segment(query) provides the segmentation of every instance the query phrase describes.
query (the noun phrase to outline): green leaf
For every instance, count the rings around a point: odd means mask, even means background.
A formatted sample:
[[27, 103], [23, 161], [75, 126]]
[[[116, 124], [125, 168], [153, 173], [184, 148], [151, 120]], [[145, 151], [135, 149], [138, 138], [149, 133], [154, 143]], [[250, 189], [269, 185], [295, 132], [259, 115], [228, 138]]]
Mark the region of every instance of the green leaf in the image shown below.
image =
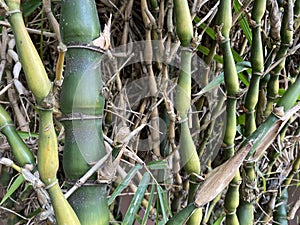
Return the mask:
[[42, 0], [29, 0], [25, 1], [22, 5], [22, 9], [24, 17], [28, 17], [29, 16], [39, 7], [40, 7], [40, 6], [42, 2]]
[[145, 212], [143, 220], [141, 224], [142, 225], [146, 225], [148, 220], [148, 218], [152, 204], [154, 196], [155, 185], [156, 184], [152, 183], [150, 194], [148, 202], [148, 205]]
[[[208, 55], [210, 50], [206, 47], [201, 45], [200, 44], [197, 48], [197, 50], [201, 52], [202, 53], [207, 56]], [[220, 63], [223, 64], [223, 58], [220, 56], [216, 54], [214, 57], [215, 60]]]
[[18, 189], [25, 180], [22, 174], [20, 174], [14, 181], [1, 201], [0, 204], [1, 205]]
[[123, 225], [129, 225], [133, 224], [135, 217], [135, 215], [138, 211], [140, 207], [140, 205], [143, 199], [147, 188], [150, 181], [150, 174], [147, 172], [146, 172], [143, 177], [140, 183], [137, 188], [136, 192], [128, 208], [123, 221], [122, 224]]
[[185, 224], [188, 219], [197, 208], [195, 205], [196, 204], [191, 203], [171, 218], [166, 224], [167, 225], [181, 225]]
[[135, 219], [140, 225], [142, 222], [142, 220], [138, 214], [135, 214]]
[[[239, 24], [241, 27], [245, 36], [250, 44], [251, 46], [252, 44], [252, 32], [247, 20], [245, 13], [241, 13], [240, 17], [238, 18], [239, 22]], [[242, 7], [239, 1], [238, 0], [234, 0], [234, 9], [236, 13], [240, 12], [241, 9], [242, 11]]]
[[[222, 71], [221, 73], [203, 88], [199, 93], [195, 94], [195, 96], [200, 96], [217, 87], [222, 83], [224, 82], [224, 74]], [[236, 68], [238, 73], [239, 73], [239, 77], [246, 86], [250, 85], [249, 84], [249, 81], [244, 77], [240, 75], [240, 73], [251, 68], [251, 63], [247, 61], [243, 61], [236, 64]]]
[[204, 23], [203, 22], [200, 26], [200, 28], [205, 29], [207, 29], [205, 31], [214, 41], [216, 38], [216, 37], [214, 29], [210, 28], [212, 27], [206, 27], [208, 26]]
[[165, 202], [164, 193], [163, 195], [164, 192], [159, 184], [158, 186], [157, 184], [157, 189], [159, 200], [160, 207], [162, 212], [164, 224], [165, 223], [167, 222], [167, 213], [166, 215], [167, 208], [166, 208], [168, 204], [165, 204], [166, 200]]
[[215, 225], [221, 225], [223, 220], [224, 220], [225, 216], [226, 215], [222, 215], [212, 224]]
[[235, 62], [243, 62], [243, 59], [238, 52], [237, 52], [232, 48], [231, 47], [232, 52]]
[[[216, 38], [215, 31], [205, 23], [201, 23], [199, 27], [199, 28], [203, 29], [207, 29], [205, 31], [214, 41]], [[196, 24], [200, 22], [202, 20], [197, 16], [195, 16], [194, 21]]]
[[138, 164], [136, 164], [128, 173], [124, 179], [117, 187], [108, 200], [108, 205], [112, 204], [112, 203], [119, 194], [127, 187], [129, 183], [135, 175], [136, 174], [138, 170], [142, 168], [142, 165]]
[[246, 118], [245, 114], [241, 114], [241, 115], [237, 117], [237, 124], [240, 125], [245, 125]]
[[32, 137], [33, 138], [37, 138], [40, 136], [36, 133], [31, 133], [23, 131], [17, 131], [17, 132], [22, 139], [27, 139]]
[[147, 162], [147, 167], [152, 170], [157, 170], [166, 169], [168, 168], [168, 164], [167, 164], [166, 160], [155, 160], [157, 161], [152, 161], [148, 163]]

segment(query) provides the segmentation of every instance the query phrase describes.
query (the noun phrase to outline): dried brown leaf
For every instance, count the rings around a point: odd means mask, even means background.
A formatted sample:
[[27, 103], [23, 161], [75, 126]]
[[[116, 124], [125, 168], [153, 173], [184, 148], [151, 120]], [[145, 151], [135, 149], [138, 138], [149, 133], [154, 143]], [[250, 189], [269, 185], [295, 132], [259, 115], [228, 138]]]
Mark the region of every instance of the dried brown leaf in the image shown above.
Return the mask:
[[289, 110], [285, 112], [283, 112], [283, 107], [280, 107], [274, 108], [274, 113], [277, 117], [281, 117], [280, 118], [269, 130], [260, 142], [256, 148], [254, 155], [248, 160], [253, 161], [257, 161], [263, 153], [273, 142], [276, 137], [283, 127], [288, 121], [292, 115], [293, 115], [298, 111], [300, 110], [300, 103], [299, 103], [293, 107]]
[[105, 24], [103, 31], [97, 39], [93, 40], [92, 44], [95, 46], [99, 47], [104, 50], [108, 50], [109, 49], [111, 44], [110, 41], [110, 37], [111, 25], [112, 15], [110, 15], [110, 17], [107, 23], [108, 24]]
[[280, 39], [281, 19], [280, 14], [281, 16], [277, 1], [275, 0], [268, 0], [267, 3], [267, 8], [269, 12], [270, 24], [270, 35], [274, 41], [279, 41]]
[[196, 194], [195, 203], [198, 207], [200, 207], [206, 204], [215, 198], [218, 194], [222, 192], [226, 186], [230, 183], [239, 168], [252, 147], [252, 143], [247, 143], [243, 148], [238, 151], [235, 155], [223, 164], [216, 168], [211, 172], [207, 176], [204, 182], [198, 190]]

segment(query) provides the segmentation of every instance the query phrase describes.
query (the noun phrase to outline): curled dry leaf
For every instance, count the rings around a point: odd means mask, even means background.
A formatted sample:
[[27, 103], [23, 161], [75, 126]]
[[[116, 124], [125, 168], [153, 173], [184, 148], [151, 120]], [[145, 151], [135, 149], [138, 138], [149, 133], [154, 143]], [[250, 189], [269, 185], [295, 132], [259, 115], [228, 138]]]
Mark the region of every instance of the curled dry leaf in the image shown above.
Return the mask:
[[281, 23], [280, 12], [277, 1], [275, 0], [268, 0], [267, 3], [267, 8], [269, 12], [270, 24], [270, 36], [271, 36], [273, 40], [278, 41], [280, 40], [280, 35]]
[[252, 157], [248, 160], [253, 161], [257, 161], [266, 149], [271, 145], [278, 134], [288, 121], [292, 115], [293, 115], [298, 111], [300, 110], [300, 103], [299, 103], [293, 107], [289, 110], [285, 112], [283, 112], [283, 107], [277, 107], [273, 109], [274, 113], [277, 117], [279, 117], [278, 121], [271, 127], [263, 138], [259, 142]]
[[231, 158], [223, 164], [216, 168], [211, 172], [207, 176], [204, 182], [198, 190], [196, 194], [195, 200], [195, 204], [200, 207], [206, 204], [215, 198], [231, 181], [247, 155], [252, 147], [252, 143], [248, 143]]
[[104, 50], [108, 50], [110, 47], [110, 34], [111, 26], [112, 14], [110, 14], [110, 17], [107, 23], [104, 27], [103, 32], [101, 32], [99, 37], [97, 39], [93, 40], [92, 44], [95, 46], [99, 47]]

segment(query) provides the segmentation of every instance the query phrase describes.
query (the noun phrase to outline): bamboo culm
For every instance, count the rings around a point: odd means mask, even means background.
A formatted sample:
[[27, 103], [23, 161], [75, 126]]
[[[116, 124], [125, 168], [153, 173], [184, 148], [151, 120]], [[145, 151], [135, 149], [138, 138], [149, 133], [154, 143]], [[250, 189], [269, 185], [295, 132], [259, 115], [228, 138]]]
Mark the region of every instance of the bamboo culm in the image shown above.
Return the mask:
[[265, 116], [267, 116], [271, 113], [275, 101], [278, 96], [279, 86], [279, 77], [285, 65], [285, 58], [284, 58], [292, 42], [293, 38], [293, 25], [294, 5], [293, 0], [288, 0], [284, 5], [284, 10], [280, 33], [281, 39], [280, 47], [277, 53], [275, 58], [275, 62], [279, 60], [281, 60], [281, 61], [270, 73], [270, 79], [267, 85], [267, 103], [265, 112]]
[[[248, 91], [247, 92], [245, 102], [246, 117], [245, 130], [245, 136], [249, 136], [253, 132], [256, 130], [255, 108], [259, 98], [259, 87], [260, 79], [263, 73], [264, 69], [264, 54], [262, 45], [261, 30], [261, 21], [266, 9], [266, 0], [255, 0], [252, 11], [252, 31], [253, 39], [251, 51], [251, 56], [252, 74]], [[243, 171], [243, 179], [242, 184], [240, 188], [240, 204], [238, 208], [237, 213], [240, 225], [247, 225], [253, 224], [254, 218], [254, 208], [253, 203], [255, 200], [255, 194], [252, 192], [255, 188], [256, 183], [255, 167], [255, 163], [249, 162], [244, 166]]]
[[[190, 107], [191, 99], [191, 69], [192, 51], [190, 48], [193, 35], [193, 28], [192, 21], [188, 4], [188, 0], [174, 0], [174, 7], [176, 22], [176, 30], [182, 46], [183, 48], [181, 55], [181, 68], [180, 73], [178, 79], [176, 92], [175, 107], [179, 114], [181, 120], [180, 123], [180, 147], [179, 151], [183, 162], [184, 168], [189, 175], [191, 180], [190, 184], [188, 201], [189, 203], [193, 201], [195, 193], [197, 189], [198, 185], [194, 183], [195, 177], [193, 174], [200, 174], [200, 161], [189, 129], [188, 122], [188, 116], [187, 114]], [[197, 209], [189, 219], [187, 224], [192, 225], [196, 225], [200, 224], [202, 217], [202, 209]]]
[[[100, 33], [100, 26], [95, 1], [91, 0], [79, 0], [73, 1], [63, 0], [61, 8], [61, 20], [60, 18], [62, 40], [68, 49], [66, 53], [66, 64], [60, 102], [61, 108], [63, 114], [61, 121], [65, 128], [65, 140], [63, 156], [63, 165], [67, 180], [71, 183], [75, 182], [88, 171], [91, 165], [103, 157], [106, 153], [104, 145], [102, 129], [102, 120], [104, 105], [104, 98], [102, 95], [102, 81], [100, 68], [100, 64], [102, 53], [85, 48], [86, 45], [91, 45], [93, 40], [99, 37]], [[106, 194], [106, 181], [97, 182], [97, 174], [94, 174], [87, 182], [70, 196], [69, 201], [76, 213], [80, 221], [81, 225], [105, 225], [109, 223], [109, 212]], [[84, 204], [81, 202], [84, 198]]]
[[287, 210], [288, 194], [288, 190], [286, 189], [284, 189], [283, 192], [277, 200], [276, 203], [276, 205], [273, 216], [274, 216], [273, 222], [272, 224], [288, 225], [289, 223], [287, 219]]
[[0, 104], [0, 121], [1, 133], [3, 133], [6, 137], [12, 150], [12, 152], [17, 162], [20, 166], [24, 166], [26, 164], [30, 164], [35, 165], [35, 160], [33, 155], [26, 145], [20, 137], [17, 132], [11, 119], [9, 115], [4, 108]]
[[[223, 141], [224, 153], [226, 158], [228, 159], [233, 156], [234, 152], [234, 141], [236, 133], [236, 108], [237, 96], [239, 89], [239, 83], [235, 65], [230, 45], [230, 30], [232, 25], [232, 21], [231, 0], [221, 0], [218, 8], [218, 12], [216, 22], [219, 42], [221, 46], [223, 54], [224, 81], [227, 94], [226, 107], [226, 126], [225, 133]], [[224, 206], [226, 214], [226, 224], [230, 224], [233, 225], [238, 224], [238, 219], [236, 214], [236, 210], [239, 204], [239, 195], [240, 175], [238, 171], [229, 185], [225, 198], [224, 202]]]

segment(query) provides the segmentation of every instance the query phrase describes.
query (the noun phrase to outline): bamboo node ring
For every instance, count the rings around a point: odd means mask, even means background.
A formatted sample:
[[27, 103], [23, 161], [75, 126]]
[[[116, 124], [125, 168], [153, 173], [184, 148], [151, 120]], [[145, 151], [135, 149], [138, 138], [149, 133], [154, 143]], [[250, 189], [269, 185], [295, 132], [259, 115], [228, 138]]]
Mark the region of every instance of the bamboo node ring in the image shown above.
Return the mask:
[[230, 38], [227, 38], [223, 36], [222, 36], [217, 39], [219, 44], [222, 45], [228, 43], [226, 42], [230, 42]]
[[85, 44], [75, 43], [77, 44], [71, 44], [67, 45], [67, 49], [84, 49], [93, 51], [104, 54], [106, 52], [100, 48], [96, 46]]
[[10, 16], [17, 13], [21, 13], [22, 12], [18, 9], [14, 9], [16, 10], [7, 11], [6, 14], [8, 16]]
[[260, 23], [258, 23], [254, 21], [253, 22], [251, 25], [252, 28], [257, 28], [262, 27], [262, 24]]
[[181, 51], [192, 52], [193, 52], [193, 49], [190, 47], [181, 47]]
[[69, 113], [71, 114], [67, 114], [64, 116], [59, 118], [59, 121], [64, 121], [81, 120], [92, 120], [101, 119], [104, 117], [101, 115], [87, 115], [80, 113]]
[[45, 187], [44, 189], [46, 190], [51, 188], [58, 183], [58, 179], [55, 180], [55, 181], [46, 186]]
[[176, 123], [180, 124], [184, 123], [188, 121], [188, 118], [185, 118], [180, 120]]
[[244, 111], [245, 113], [249, 115], [250, 114], [254, 114], [256, 110], [254, 109], [249, 109], [245, 108]]
[[232, 215], [236, 214], [236, 210], [231, 211], [224, 209], [224, 210], [227, 216], [228, 215]]
[[232, 144], [225, 147], [221, 147], [225, 150], [230, 150], [228, 149], [234, 148], [234, 144]]
[[263, 74], [263, 72], [260, 72], [256, 71], [258, 72], [253, 72], [253, 75], [260, 76], [264, 75]]
[[53, 111], [54, 107], [52, 107], [48, 108], [43, 106], [38, 105], [34, 106], [36, 107], [36, 109], [43, 111]]
[[228, 98], [226, 99], [237, 100], [238, 99], [237, 96], [229, 95], [225, 96]]
[[14, 126], [14, 124], [4, 124], [4, 125], [0, 127], [0, 131], [1, 131], [6, 127], [10, 126]]

